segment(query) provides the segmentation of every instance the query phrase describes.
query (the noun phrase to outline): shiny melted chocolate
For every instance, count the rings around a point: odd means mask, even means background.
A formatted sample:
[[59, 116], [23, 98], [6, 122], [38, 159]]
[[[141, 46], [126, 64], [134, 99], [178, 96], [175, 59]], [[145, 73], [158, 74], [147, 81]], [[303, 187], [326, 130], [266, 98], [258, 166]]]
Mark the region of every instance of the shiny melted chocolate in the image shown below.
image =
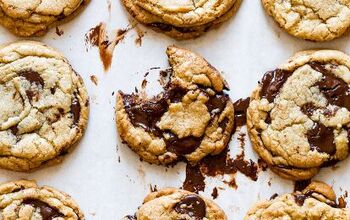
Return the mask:
[[74, 97], [70, 108], [71, 110], [71, 112], [73, 116], [73, 124], [76, 125], [78, 124], [80, 117], [81, 107], [76, 93], [73, 93], [73, 97]]
[[290, 76], [292, 75], [292, 72], [284, 70], [279, 69], [275, 69], [277, 70], [270, 71], [266, 73], [265, 74], [260, 84], [261, 84], [261, 90], [260, 95], [262, 98], [266, 98], [269, 102], [272, 102], [279, 93], [280, 90], [289, 77]]
[[23, 77], [31, 83], [38, 85], [42, 85], [40, 86], [44, 87], [44, 81], [42, 77], [35, 71], [31, 70], [23, 70], [18, 73], [18, 75]]
[[235, 127], [240, 127], [246, 124], [246, 114], [250, 101], [250, 97], [243, 99], [242, 98], [234, 102], [235, 120]]
[[46, 203], [36, 199], [25, 199], [23, 202], [23, 204], [30, 205], [36, 208], [40, 209], [40, 213], [42, 217], [43, 220], [51, 220], [55, 218], [62, 217], [63, 219], [64, 215], [63, 214], [59, 212], [56, 208], [50, 206]]
[[205, 187], [205, 178], [203, 174], [201, 173], [200, 169], [200, 165], [193, 166], [189, 164], [187, 164], [186, 169], [186, 178], [183, 184], [183, 189], [187, 190], [188, 191], [197, 193], [200, 191], [204, 191]]
[[181, 199], [181, 201], [175, 205], [174, 210], [178, 213], [182, 214], [186, 214], [193, 218], [195, 220], [202, 220], [206, 215], [206, 205], [203, 199], [197, 195], [193, 194], [190, 194]]
[[327, 127], [322, 124], [318, 123], [315, 123], [312, 129], [307, 132], [307, 137], [310, 144], [312, 150], [315, 149], [320, 152], [326, 153], [330, 155], [334, 155], [336, 151], [336, 146], [334, 142], [334, 137], [333, 128]]

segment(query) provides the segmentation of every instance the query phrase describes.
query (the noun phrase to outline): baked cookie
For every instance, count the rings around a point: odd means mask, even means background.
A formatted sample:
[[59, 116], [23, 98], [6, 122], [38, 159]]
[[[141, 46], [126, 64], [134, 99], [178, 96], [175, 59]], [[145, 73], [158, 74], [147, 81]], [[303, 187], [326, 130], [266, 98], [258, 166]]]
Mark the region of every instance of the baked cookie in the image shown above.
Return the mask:
[[227, 20], [234, 15], [242, 0], [222, 0], [207, 1], [209, 0], [195, 1], [188, 0], [180, 1], [170, 1], [148, 0], [122, 0], [127, 10], [135, 19], [157, 31], [179, 40], [189, 39], [198, 37], [209, 30], [218, 26], [223, 22]]
[[0, 0], [0, 24], [9, 29], [13, 33], [19, 36], [25, 37], [36, 36], [41, 36], [45, 34], [50, 27], [56, 26], [68, 20], [74, 16], [84, 4], [88, 2], [88, 0], [66, 0], [62, 1], [50, 0]]
[[58, 52], [40, 43], [29, 41], [23, 41], [0, 47], [0, 156], [0, 167], [7, 169], [19, 171], [28, 171], [45, 164], [59, 162], [68, 151], [72, 145], [80, 139], [87, 125], [88, 113], [88, 96], [81, 77], [74, 71], [66, 59]]
[[47, 186], [39, 187], [35, 181], [21, 180], [18, 181], [0, 184], [0, 215], [1, 219], [16, 219], [47, 220], [85, 220], [84, 215], [76, 203], [72, 200], [70, 196], [64, 193]]
[[257, 89], [253, 92], [247, 114], [248, 131], [255, 151], [268, 163], [271, 169], [283, 177], [296, 180], [308, 179], [315, 175], [321, 167], [333, 164], [338, 161], [343, 160], [349, 155], [350, 120], [350, 94], [349, 90], [350, 76], [350, 57], [342, 52], [331, 50], [319, 50], [317, 51], [306, 51], [298, 53], [278, 68], [265, 74]]
[[275, 197], [267, 201], [257, 202], [248, 212], [244, 219], [245, 220], [264, 220], [279, 219], [302, 220], [316, 219], [329, 220], [346, 220], [350, 219], [350, 209], [340, 208], [336, 202], [336, 196], [332, 188], [326, 184], [321, 182], [313, 182], [301, 192], [297, 192]]
[[136, 94], [125, 94], [119, 91], [117, 97], [116, 111], [117, 127], [122, 140], [144, 160], [151, 163], [160, 164], [169, 164], [185, 157], [190, 163], [195, 164], [207, 155], [212, 154], [212, 155], [219, 154], [227, 145], [231, 137], [234, 121], [234, 111], [233, 104], [228, 96], [224, 91], [227, 87], [220, 73], [205, 60], [201, 57], [190, 51], [173, 46], [167, 48], [167, 53], [172, 71], [170, 78], [170, 82], [164, 87], [164, 92], [155, 97], [149, 99]]
[[128, 219], [143, 220], [159, 219], [166, 220], [180, 219], [187, 220], [226, 220], [227, 218], [225, 214], [222, 209], [211, 200], [209, 200], [189, 191], [181, 190], [173, 188], [165, 188], [165, 189], [151, 193], [145, 198], [142, 206], [138, 210], [134, 216], [128, 216], [124, 218], [124, 220]]
[[310, 0], [299, 1], [293, 0], [261, 0], [265, 9], [275, 20], [278, 24], [290, 34], [303, 39], [315, 41], [326, 41], [331, 40], [340, 36], [350, 27], [350, 1], [334, 0], [324, 0], [320, 1]]

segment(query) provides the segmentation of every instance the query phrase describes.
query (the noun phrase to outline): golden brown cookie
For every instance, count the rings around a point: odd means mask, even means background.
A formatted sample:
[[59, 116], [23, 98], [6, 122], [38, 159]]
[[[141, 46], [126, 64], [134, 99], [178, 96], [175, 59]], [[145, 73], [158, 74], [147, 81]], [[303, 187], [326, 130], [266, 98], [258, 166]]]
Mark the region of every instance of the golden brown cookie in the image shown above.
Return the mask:
[[170, 81], [164, 88], [164, 92], [153, 98], [145, 98], [137, 94], [130, 95], [119, 92], [117, 96], [116, 113], [117, 127], [122, 140], [144, 160], [151, 163], [160, 164], [167, 164], [175, 162], [184, 157], [191, 163], [195, 164], [208, 154], [214, 155], [220, 153], [227, 145], [230, 139], [233, 128], [234, 118], [234, 111], [233, 104], [228, 96], [224, 91], [227, 86], [220, 73], [205, 60], [196, 54], [187, 50], [172, 46], [167, 48], [167, 54], [169, 58], [170, 65], [172, 69]]
[[82, 136], [87, 125], [89, 107], [87, 92], [82, 79], [72, 68], [66, 59], [54, 49], [40, 43], [31, 41], [22, 41], [0, 47], [0, 161], [0, 167], [18, 171], [29, 171], [45, 164], [59, 162], [69, 150]]
[[336, 201], [336, 195], [331, 187], [324, 183], [315, 181], [313, 182], [301, 192], [297, 192], [275, 197], [267, 201], [261, 201], [254, 205], [248, 212], [244, 219], [245, 220], [270, 220], [277, 219], [300, 220], [322, 219], [323, 220], [346, 220], [350, 219], [350, 210], [339, 207]]
[[326, 41], [331, 40], [340, 36], [350, 27], [350, 2], [345, 0], [323, 0], [319, 1], [313, 0], [305, 0], [301, 1], [291, 0], [262, 0], [262, 3], [265, 9], [275, 20], [278, 24], [290, 34], [303, 39], [315, 41]]
[[315, 51], [306, 51], [298, 53], [278, 68], [265, 74], [257, 89], [253, 92], [247, 114], [247, 122], [249, 134], [254, 148], [261, 158], [267, 162], [272, 170], [283, 177], [296, 180], [303, 179], [308, 179], [315, 175], [321, 167], [330, 165], [346, 158], [349, 153], [350, 119], [350, 94], [349, 90], [350, 78], [350, 57], [342, 52], [331, 50], [319, 50]]
[[24, 219], [39, 220], [85, 220], [84, 215], [76, 203], [72, 200], [70, 196], [64, 193], [47, 186], [39, 187], [35, 181], [21, 180], [18, 181], [0, 184], [0, 218], [6, 220], [15, 219], [26, 220]]
[[0, 0], [0, 24], [5, 27], [13, 33], [19, 36], [25, 37], [36, 36], [41, 36], [45, 34], [50, 27], [56, 26], [72, 18], [79, 10], [81, 8], [90, 0], [62, 0], [58, 1], [54, 0]]
[[216, 27], [234, 15], [240, 5], [241, 0], [234, 0], [210, 1], [204, 0], [196, 2], [190, 0], [182, 1], [177, 1], [171, 0], [167, 1], [149, 0], [122, 0], [123, 3], [128, 11], [135, 19], [157, 31], [164, 33], [169, 36], [180, 40], [189, 39], [198, 37], [211, 29]]

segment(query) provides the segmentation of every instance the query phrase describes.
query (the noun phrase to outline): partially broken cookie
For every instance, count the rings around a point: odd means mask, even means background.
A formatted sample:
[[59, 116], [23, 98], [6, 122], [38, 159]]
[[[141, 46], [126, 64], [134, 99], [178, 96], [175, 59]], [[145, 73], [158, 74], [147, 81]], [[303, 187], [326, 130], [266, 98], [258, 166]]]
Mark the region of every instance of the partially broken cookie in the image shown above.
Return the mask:
[[350, 57], [340, 51], [328, 50], [317, 50], [315, 51], [306, 51], [298, 53], [278, 68], [265, 74], [259, 85], [252, 95], [247, 114], [247, 122], [248, 130], [254, 149], [259, 155], [271, 168], [275, 172], [283, 177], [296, 180], [308, 179], [317, 174], [320, 168], [334, 164], [338, 161], [343, 160], [349, 155], [350, 122]]
[[228, 19], [235, 14], [242, 0], [230, 0], [216, 1], [218, 0], [210, 1], [205, 0], [199, 1], [190, 1], [192, 0], [178, 1], [140, 0], [122, 0], [127, 10], [135, 19], [157, 31], [165, 33], [167, 35], [180, 40], [194, 38], [199, 36], [211, 29], [216, 27], [220, 24]]
[[117, 123], [117, 127], [122, 140], [145, 161], [157, 164], [169, 164], [185, 158], [193, 165], [209, 154], [213, 155], [218, 154], [226, 147], [231, 137], [234, 124], [234, 107], [229, 97], [224, 91], [227, 87], [225, 82], [220, 73], [201, 57], [194, 53], [171, 45], [167, 50], [167, 53], [172, 71], [170, 78], [170, 82], [164, 87], [164, 92], [155, 97], [148, 99], [136, 94], [126, 94], [119, 92], [117, 96], [116, 113]]
[[217, 205], [212, 201], [196, 194], [188, 191], [171, 188], [166, 188], [159, 191], [154, 192], [150, 194], [145, 198], [142, 206], [138, 210], [134, 216], [128, 216], [124, 218], [124, 220], [131, 219], [139, 220], [154, 219], [159, 219], [170, 220], [174, 219], [193, 220], [226, 220], [227, 218], [223, 210]]
[[336, 201], [336, 196], [332, 188], [325, 183], [314, 181], [301, 192], [297, 192], [275, 197], [268, 200], [259, 202], [250, 209], [244, 219], [245, 220], [261, 220], [286, 219], [295, 220], [306, 219], [304, 220], [312, 219], [335, 220], [333, 219], [342, 220], [346, 220], [350, 219], [350, 210], [345, 208], [340, 208]]

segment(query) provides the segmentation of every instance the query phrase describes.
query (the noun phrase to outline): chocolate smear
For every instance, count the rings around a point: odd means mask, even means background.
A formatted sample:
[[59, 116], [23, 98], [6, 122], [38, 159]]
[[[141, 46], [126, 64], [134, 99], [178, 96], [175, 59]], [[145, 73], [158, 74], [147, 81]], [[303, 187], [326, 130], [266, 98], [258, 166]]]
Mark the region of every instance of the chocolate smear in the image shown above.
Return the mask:
[[204, 191], [205, 187], [205, 178], [201, 172], [200, 170], [200, 166], [199, 165], [193, 166], [188, 163], [186, 166], [186, 178], [183, 184], [183, 189], [187, 190], [188, 191], [197, 193], [200, 191]]
[[64, 215], [61, 213], [55, 208], [50, 206], [46, 203], [36, 199], [25, 199], [23, 202], [23, 204], [30, 205], [34, 207], [34, 208], [38, 208], [40, 209], [40, 213], [42, 217], [43, 220], [51, 220], [55, 218], [64, 218]]
[[202, 220], [206, 215], [206, 205], [203, 199], [198, 196], [199, 195], [190, 194], [181, 199], [181, 201], [175, 205], [174, 210], [178, 213], [182, 214], [186, 214], [193, 218], [195, 220]]
[[280, 90], [289, 77], [290, 76], [292, 75], [292, 72], [284, 70], [279, 69], [275, 69], [277, 70], [270, 71], [266, 73], [265, 74], [260, 84], [261, 84], [261, 90], [260, 95], [262, 98], [266, 98], [269, 102], [272, 102], [278, 94]]
[[215, 94], [214, 96], [210, 96], [210, 97], [206, 104], [207, 107], [209, 112], [212, 114], [214, 114], [218, 112], [222, 112], [226, 106], [226, 104], [229, 99], [228, 95], [223, 93], [218, 93], [220, 94]]

